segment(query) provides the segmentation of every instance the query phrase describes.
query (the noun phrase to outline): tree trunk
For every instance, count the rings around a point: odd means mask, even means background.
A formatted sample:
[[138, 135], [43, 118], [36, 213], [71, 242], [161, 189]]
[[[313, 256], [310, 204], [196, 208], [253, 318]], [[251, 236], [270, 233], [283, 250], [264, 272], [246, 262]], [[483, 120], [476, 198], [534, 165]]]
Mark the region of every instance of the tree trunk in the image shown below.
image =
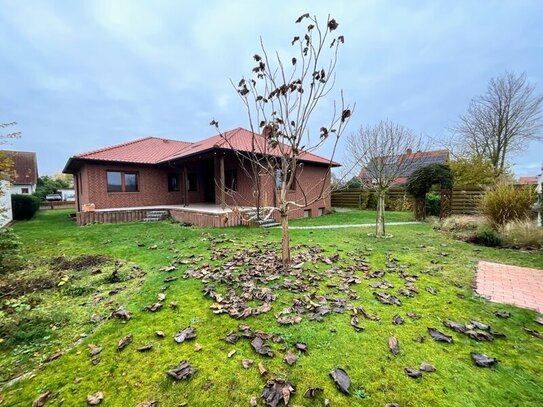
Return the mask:
[[282, 238], [282, 260], [283, 264], [289, 264], [291, 259], [290, 256], [289, 234], [288, 225], [288, 211], [281, 211], [281, 216]]
[[376, 237], [385, 237], [385, 191], [379, 191], [378, 194], [377, 210], [376, 229]]

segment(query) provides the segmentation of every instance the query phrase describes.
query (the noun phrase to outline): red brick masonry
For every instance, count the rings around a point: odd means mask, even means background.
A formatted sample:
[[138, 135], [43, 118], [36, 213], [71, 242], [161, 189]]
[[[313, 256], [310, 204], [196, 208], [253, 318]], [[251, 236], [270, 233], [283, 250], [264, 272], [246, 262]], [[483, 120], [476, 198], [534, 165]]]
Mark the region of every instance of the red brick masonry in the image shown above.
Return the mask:
[[476, 284], [476, 292], [494, 302], [517, 305], [516, 306], [534, 309], [543, 314], [543, 270], [508, 265], [483, 261], [480, 261], [478, 265]]

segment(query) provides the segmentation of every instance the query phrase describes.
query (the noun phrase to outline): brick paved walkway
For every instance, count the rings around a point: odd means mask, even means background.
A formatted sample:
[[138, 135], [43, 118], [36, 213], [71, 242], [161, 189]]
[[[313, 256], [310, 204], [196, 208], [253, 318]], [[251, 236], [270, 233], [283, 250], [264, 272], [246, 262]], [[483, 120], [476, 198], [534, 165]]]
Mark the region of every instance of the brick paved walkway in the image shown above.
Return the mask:
[[543, 313], [543, 270], [508, 265], [483, 261], [479, 261], [476, 280], [476, 292], [494, 302], [504, 303], [537, 310], [538, 312]]

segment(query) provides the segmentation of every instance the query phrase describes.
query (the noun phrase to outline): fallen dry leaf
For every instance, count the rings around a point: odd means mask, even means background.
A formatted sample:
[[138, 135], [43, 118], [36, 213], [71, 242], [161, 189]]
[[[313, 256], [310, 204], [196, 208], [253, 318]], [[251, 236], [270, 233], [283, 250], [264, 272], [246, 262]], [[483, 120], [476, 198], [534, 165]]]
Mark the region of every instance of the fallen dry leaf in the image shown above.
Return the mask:
[[337, 368], [330, 372], [329, 375], [332, 379], [340, 391], [345, 394], [349, 394], [349, 389], [351, 382], [349, 377], [347, 373], [341, 368]]

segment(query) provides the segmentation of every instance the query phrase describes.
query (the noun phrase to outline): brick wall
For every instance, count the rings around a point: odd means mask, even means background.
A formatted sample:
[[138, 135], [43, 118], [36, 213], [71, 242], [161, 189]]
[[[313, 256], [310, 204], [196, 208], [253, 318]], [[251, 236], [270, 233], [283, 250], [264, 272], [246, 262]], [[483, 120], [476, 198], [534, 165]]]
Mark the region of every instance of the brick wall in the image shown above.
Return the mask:
[[[181, 191], [171, 192], [168, 191], [168, 174], [173, 171], [167, 168], [151, 167], [113, 164], [109, 165], [103, 164], [85, 164], [81, 169], [79, 173], [81, 177], [81, 190], [79, 194], [79, 206], [94, 202], [96, 209], [131, 207], [161, 205], [174, 205], [183, 203], [183, 195]], [[107, 192], [107, 183], [106, 170], [119, 171], [126, 171], [138, 173], [138, 192]]]

